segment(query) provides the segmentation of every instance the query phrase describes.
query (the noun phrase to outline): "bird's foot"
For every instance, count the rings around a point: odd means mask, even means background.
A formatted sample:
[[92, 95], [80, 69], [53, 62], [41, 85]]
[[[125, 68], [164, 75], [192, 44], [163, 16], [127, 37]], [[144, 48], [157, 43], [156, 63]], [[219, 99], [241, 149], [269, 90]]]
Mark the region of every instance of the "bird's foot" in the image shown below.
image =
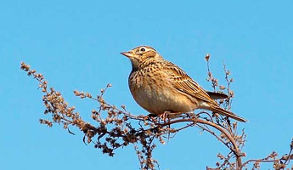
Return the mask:
[[169, 122], [170, 120], [169, 115], [172, 113], [170, 111], [166, 111], [162, 114], [158, 116], [164, 121], [162, 122], [166, 123], [167, 118]]

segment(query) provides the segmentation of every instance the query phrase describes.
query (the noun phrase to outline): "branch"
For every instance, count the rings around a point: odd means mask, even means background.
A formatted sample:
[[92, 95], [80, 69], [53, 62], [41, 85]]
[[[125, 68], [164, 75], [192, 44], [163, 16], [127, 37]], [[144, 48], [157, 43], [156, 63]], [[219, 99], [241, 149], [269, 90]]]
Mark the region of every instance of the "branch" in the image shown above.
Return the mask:
[[[194, 119], [181, 119], [175, 120], [162, 124], [157, 124], [163, 126], [174, 124], [177, 123], [188, 122], [192, 122], [196, 124], [201, 124], [208, 125], [215, 128], [216, 129], [223, 133], [228, 139], [232, 144], [233, 146], [233, 148], [229, 148], [226, 143], [222, 140], [219, 140], [230, 149], [232, 150], [236, 157], [237, 162], [237, 166], [238, 168], [242, 166], [242, 164], [241, 157], [245, 155], [242, 153], [241, 152], [238, 147], [235, 140], [234, 139], [227, 131], [227, 130], [216, 124], [210, 121], [208, 121], [200, 119], [196, 119], [192, 118]], [[211, 133], [212, 132], [208, 130], [208, 133], [209, 131], [212, 135], [217, 136], [213, 134], [214, 132]]]

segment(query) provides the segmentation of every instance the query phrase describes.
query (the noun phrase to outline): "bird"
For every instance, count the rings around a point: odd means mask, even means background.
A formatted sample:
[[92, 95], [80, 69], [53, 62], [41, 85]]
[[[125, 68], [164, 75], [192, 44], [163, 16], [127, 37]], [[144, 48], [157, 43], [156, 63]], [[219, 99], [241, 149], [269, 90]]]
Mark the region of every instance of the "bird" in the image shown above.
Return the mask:
[[225, 95], [218, 95], [215, 93], [206, 91], [195, 81], [184, 72], [181, 68], [166, 60], [153, 48], [149, 46], [139, 46], [127, 52], [121, 52], [121, 54], [129, 58], [131, 62], [132, 68], [131, 72], [128, 78], [128, 83], [130, 91], [135, 101], [143, 108], [152, 114], [158, 116], [167, 112], [172, 113], [185, 113], [193, 111], [196, 109], [205, 109], [234, 119], [242, 122], [246, 122], [246, 120], [230, 111], [221, 108], [215, 100], [216, 99], [225, 97]]

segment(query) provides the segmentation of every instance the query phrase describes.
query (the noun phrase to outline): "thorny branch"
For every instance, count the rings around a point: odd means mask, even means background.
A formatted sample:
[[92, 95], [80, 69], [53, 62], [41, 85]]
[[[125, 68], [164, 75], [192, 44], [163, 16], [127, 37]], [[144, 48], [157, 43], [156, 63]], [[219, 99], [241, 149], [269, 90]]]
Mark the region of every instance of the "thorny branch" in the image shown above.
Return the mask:
[[[140, 168], [144, 170], [159, 168], [159, 162], [152, 157], [153, 150], [156, 148], [156, 140], [165, 145], [165, 140], [171, 140], [170, 134], [175, 134], [185, 129], [195, 126], [211, 134], [228, 148], [229, 153], [225, 156], [219, 153], [217, 156], [223, 163], [217, 162], [215, 169], [243, 169], [250, 163], [254, 163], [253, 168], [259, 168], [260, 163], [265, 162], [274, 162], [274, 169], [284, 169], [293, 158], [292, 152], [293, 146], [293, 138], [290, 147], [290, 152], [278, 159], [275, 151], [267, 157], [262, 159], [252, 159], [242, 163], [242, 158], [247, 156], [241, 150], [245, 143], [246, 135], [242, 129], [242, 133], [238, 135], [237, 122], [231, 122], [229, 118], [217, 114], [204, 111], [197, 113], [184, 113], [175, 116], [171, 113], [165, 113], [167, 120], [163, 120], [159, 117], [146, 116], [142, 115], [134, 115], [128, 112], [124, 105], [117, 107], [107, 102], [104, 98], [104, 94], [111, 85], [109, 84], [94, 98], [90, 93], [84, 92], [74, 91], [74, 95], [84, 99], [88, 99], [96, 101], [98, 105], [98, 109], [93, 109], [91, 113], [91, 118], [97, 122], [97, 126], [83, 120], [80, 115], [79, 112], [75, 111], [75, 107], [70, 107], [61, 94], [53, 88], [48, 88], [48, 84], [43, 75], [38, 73], [25, 63], [21, 63], [21, 67], [29, 76], [33, 76], [38, 82], [43, 95], [42, 99], [45, 107], [44, 114], [53, 116], [48, 120], [44, 119], [40, 119], [40, 123], [45, 124], [51, 127], [56, 123], [63, 125], [64, 129], [67, 129], [70, 134], [74, 134], [69, 129], [70, 126], [79, 128], [84, 134], [83, 141], [86, 143], [94, 143], [94, 147], [111, 156], [114, 156], [115, 150], [132, 144], [138, 157]], [[208, 76], [207, 81], [210, 81], [213, 89], [222, 92], [226, 89], [229, 97], [218, 102], [226, 109], [231, 109], [231, 104], [234, 93], [231, 89], [230, 84], [234, 81], [230, 76], [230, 71], [224, 67], [226, 86], [219, 85], [218, 81], [213, 75], [210, 68], [209, 60], [210, 56], [208, 54], [205, 58], [207, 62]], [[178, 128], [171, 127], [176, 124], [182, 126]], [[235, 162], [231, 159], [235, 158]]]

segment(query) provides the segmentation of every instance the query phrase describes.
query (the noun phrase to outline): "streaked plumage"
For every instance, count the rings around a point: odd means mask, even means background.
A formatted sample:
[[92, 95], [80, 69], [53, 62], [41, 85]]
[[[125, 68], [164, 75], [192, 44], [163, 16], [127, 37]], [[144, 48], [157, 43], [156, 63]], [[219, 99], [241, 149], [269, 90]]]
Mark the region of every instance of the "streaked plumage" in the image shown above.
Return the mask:
[[[120, 53], [130, 58], [132, 65], [132, 70], [129, 76], [129, 80], [128, 81], [130, 90], [136, 102], [145, 109], [153, 114], [160, 115], [167, 111], [174, 113], [181, 112], [189, 112], [195, 109], [207, 109], [232, 118], [241, 121], [245, 122], [245, 120], [231, 112], [220, 108], [217, 102], [211, 98], [211, 96], [193, 80], [180, 68], [172, 63], [164, 59], [158, 54], [154, 48], [146, 46], [141, 46], [136, 48], [135, 48], [128, 52]], [[219, 98], [221, 97], [209, 92], [215, 98]]]

